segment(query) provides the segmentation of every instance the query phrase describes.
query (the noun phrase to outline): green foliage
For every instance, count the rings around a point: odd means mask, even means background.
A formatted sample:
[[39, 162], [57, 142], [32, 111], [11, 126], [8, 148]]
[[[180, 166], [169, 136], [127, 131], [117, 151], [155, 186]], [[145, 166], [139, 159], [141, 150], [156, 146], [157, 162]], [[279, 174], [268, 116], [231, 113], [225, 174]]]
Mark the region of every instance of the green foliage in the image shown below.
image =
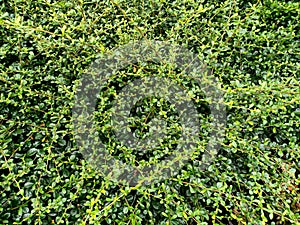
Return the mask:
[[[0, 0], [0, 207], [0, 224], [7, 224], [231, 224], [300, 224], [300, 179], [299, 175], [300, 163], [300, 90], [299, 86], [300, 52], [300, 3], [296, 1], [280, 1], [276, 0], [256, 1], [232, 0], [225, 1], [167, 0], [142, 1], [138, 0], [73, 0], [69, 1], [33, 0]], [[216, 159], [204, 172], [198, 168], [200, 157], [195, 156], [176, 176], [148, 186], [129, 187], [108, 181], [86, 163], [76, 145], [72, 128], [71, 113], [77, 82], [97, 55], [111, 52], [113, 48], [135, 40], [161, 40], [182, 45], [196, 53], [209, 66], [222, 85], [227, 109], [227, 119], [226, 136]], [[107, 95], [103, 97], [104, 103], [109, 105], [118, 85], [126, 81], [122, 74], [139, 73], [143, 76], [152, 72], [165, 75], [169, 73], [164, 66], [138, 65], [124, 70], [109, 88]], [[199, 90], [190, 82], [183, 79], [180, 83], [196, 96], [194, 100], [199, 109], [206, 106], [200, 97]], [[144, 109], [169, 108], [168, 104], [156, 98], [144, 102]], [[116, 149], [115, 156], [126, 161], [132, 158], [133, 152], [120, 153], [122, 149]], [[106, 141], [113, 140], [107, 127], [103, 125]], [[165, 115], [177, 117], [171, 110]], [[143, 111], [135, 117], [143, 117]], [[106, 117], [104, 112], [99, 117]]]

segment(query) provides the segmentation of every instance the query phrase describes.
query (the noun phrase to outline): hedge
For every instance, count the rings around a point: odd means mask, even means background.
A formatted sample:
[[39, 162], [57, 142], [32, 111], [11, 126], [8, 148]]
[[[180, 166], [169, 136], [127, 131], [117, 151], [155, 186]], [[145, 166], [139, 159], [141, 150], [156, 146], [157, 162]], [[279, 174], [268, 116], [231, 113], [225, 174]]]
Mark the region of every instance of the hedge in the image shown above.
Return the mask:
[[[300, 224], [300, 192], [299, 188], [300, 150], [300, 90], [299, 86], [300, 52], [300, 5], [298, 1], [261, 0], [255, 1], [233, 0], [222, 1], [190, 0], [69, 0], [54, 1], [48, 0], [0, 0], [0, 147], [0, 224], [204, 224]], [[132, 186], [111, 181], [88, 163], [81, 153], [76, 143], [72, 115], [72, 109], [79, 80], [99, 55], [110, 54], [116, 48], [137, 40], [157, 40], [179, 45], [193, 52], [211, 68], [223, 91], [227, 117], [225, 135], [217, 156], [206, 170], [199, 169], [201, 157], [197, 154], [183, 166], [175, 176], [148, 185]], [[128, 81], [127, 76], [134, 78], [154, 75], [169, 76], [168, 65], [148, 63], [129, 66], [118, 72], [115, 80], [111, 80], [106, 92], [100, 96], [104, 105], [98, 104], [98, 121], [103, 121], [113, 98]], [[114, 150], [114, 156], [125, 162], [145, 160], [164, 153], [159, 149], [143, 157], [134, 152], [124, 151], [120, 148], [114, 149], [116, 141], [105, 123], [99, 123], [106, 143]], [[203, 118], [209, 119], [208, 103], [202, 100], [201, 89], [191, 81], [180, 77], [180, 70], [171, 73], [179, 77], [178, 82], [196, 96], [194, 102]], [[176, 115], [168, 102], [152, 98], [139, 102], [143, 112], [149, 110], [156, 112], [162, 108], [168, 111], [168, 118]], [[203, 137], [208, 137], [208, 128], [203, 126]], [[137, 119], [138, 126], [145, 126]], [[136, 118], [144, 116], [137, 113]]]

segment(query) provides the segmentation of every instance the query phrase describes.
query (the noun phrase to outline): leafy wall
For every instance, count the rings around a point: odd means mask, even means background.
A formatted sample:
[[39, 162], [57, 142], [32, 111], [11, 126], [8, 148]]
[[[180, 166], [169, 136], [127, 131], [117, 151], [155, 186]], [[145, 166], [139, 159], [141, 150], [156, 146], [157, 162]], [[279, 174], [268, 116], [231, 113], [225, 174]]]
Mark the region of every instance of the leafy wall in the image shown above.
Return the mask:
[[[0, 27], [0, 206], [0, 224], [296, 224], [300, 223], [300, 195], [299, 188], [300, 148], [299, 144], [300, 96], [299, 80], [300, 58], [300, 3], [296, 1], [279, 1], [275, 0], [257, 1], [230, 0], [226, 1], [160, 0], [147, 1], [137, 0], [82, 0], [74, 1], [19, 0], [9, 1], [1, 0]], [[212, 68], [215, 76], [222, 85], [227, 114], [226, 135], [216, 159], [204, 172], [197, 167], [200, 159], [196, 157], [180, 170], [177, 176], [147, 186], [131, 187], [112, 182], [103, 177], [86, 162], [75, 143], [72, 122], [72, 107], [76, 85], [81, 76], [98, 55], [111, 52], [113, 48], [123, 45], [131, 41], [144, 39], [159, 40], [181, 45], [194, 52]], [[141, 71], [148, 65], [138, 65], [138, 67], [129, 67], [122, 72], [133, 75], [136, 70]], [[159, 66], [152, 70], [161, 71]]]

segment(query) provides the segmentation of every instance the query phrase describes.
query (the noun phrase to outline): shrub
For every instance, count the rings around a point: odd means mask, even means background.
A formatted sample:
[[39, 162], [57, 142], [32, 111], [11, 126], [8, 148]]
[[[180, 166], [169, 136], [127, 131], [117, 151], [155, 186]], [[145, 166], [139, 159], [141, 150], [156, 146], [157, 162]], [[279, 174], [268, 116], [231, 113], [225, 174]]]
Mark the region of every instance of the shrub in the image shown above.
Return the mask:
[[[159, 1], [95, 0], [85, 1], [17, 0], [11, 1], [1, 0], [0, 34], [0, 128], [0, 224], [296, 224], [300, 223], [299, 181], [300, 98], [299, 85], [300, 53], [300, 5], [298, 1], [279, 1], [275, 0], [257, 1], [230, 0], [226, 1], [166, 0]], [[160, 40], [181, 45], [194, 52], [212, 69], [215, 76], [222, 85], [227, 114], [226, 136], [214, 161], [204, 172], [198, 168], [200, 157], [195, 157], [181, 169], [178, 175], [150, 185], [132, 187], [107, 180], [88, 164], [76, 146], [72, 124], [72, 106], [78, 80], [99, 54], [110, 53], [114, 48], [136, 40]], [[132, 74], [141, 69], [142, 76], [147, 75], [147, 68], [153, 69], [151, 73], [166, 75], [169, 71], [162, 65], [139, 65], [126, 67], [122, 74]], [[119, 153], [115, 156], [125, 160], [133, 155]], [[112, 89], [126, 80], [120, 79], [111, 85]], [[154, 99], [145, 102], [145, 107], [152, 107]], [[187, 89], [193, 90], [193, 84], [186, 82]], [[168, 109], [168, 103], [162, 103]]]

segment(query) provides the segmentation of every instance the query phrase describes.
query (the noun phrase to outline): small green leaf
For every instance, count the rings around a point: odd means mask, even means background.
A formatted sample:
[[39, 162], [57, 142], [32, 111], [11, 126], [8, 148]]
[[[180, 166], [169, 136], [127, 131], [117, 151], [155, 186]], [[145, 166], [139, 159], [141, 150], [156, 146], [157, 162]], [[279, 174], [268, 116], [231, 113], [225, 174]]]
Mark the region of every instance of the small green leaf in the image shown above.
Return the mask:
[[30, 188], [35, 184], [31, 182], [30, 182], [26, 182], [24, 186], [26, 189]]

